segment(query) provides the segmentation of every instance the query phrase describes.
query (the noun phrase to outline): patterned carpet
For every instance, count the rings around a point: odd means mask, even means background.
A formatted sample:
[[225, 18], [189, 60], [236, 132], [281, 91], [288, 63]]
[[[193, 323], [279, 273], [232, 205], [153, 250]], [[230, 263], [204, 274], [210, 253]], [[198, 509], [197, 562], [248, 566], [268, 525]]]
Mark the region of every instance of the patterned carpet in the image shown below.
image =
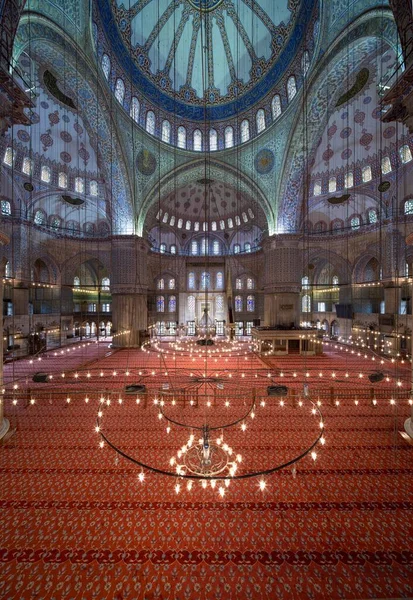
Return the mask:
[[[106, 344], [93, 344], [43, 359], [39, 365], [23, 361], [5, 367], [6, 411], [15, 432], [0, 446], [1, 561], [0, 598], [154, 600], [231, 599], [318, 599], [407, 598], [413, 596], [413, 449], [398, 434], [411, 410], [408, 404], [409, 366], [386, 361], [382, 366], [367, 358], [332, 349], [320, 357], [266, 357], [265, 363], [247, 349], [233, 358], [224, 353], [178, 356], [168, 353], [110, 350]], [[245, 432], [238, 427], [228, 434], [232, 447], [243, 454], [243, 468], [265, 468], [297, 454], [316, 434], [317, 424], [307, 406], [300, 407], [304, 382], [308, 383], [312, 400], [320, 400], [327, 441], [314, 462], [309, 455], [295, 465], [265, 477], [266, 488], [262, 491], [256, 478], [232, 482], [222, 499], [216, 490], [197, 483], [176, 493], [174, 479], [146, 471], [143, 483], [138, 478], [141, 469], [106, 446], [101, 450], [95, 427], [101, 397], [105, 397], [106, 431], [124, 451], [154, 464], [165, 465], [183, 434], [172, 430], [169, 436], [152, 398], [166, 394], [170, 415], [192, 422], [218, 423], [241, 415], [253, 397], [265, 400], [265, 407], [257, 403], [256, 415]], [[270, 382], [284, 383], [290, 390], [283, 407], [278, 398], [267, 398], [266, 387]], [[124, 395], [125, 384], [143, 382], [150, 391], [146, 400]], [[367, 376], [380, 368], [389, 380], [372, 385]], [[204, 375], [226, 382], [218, 388], [194, 381]], [[40, 369], [53, 377], [46, 383], [34, 383], [31, 376]]]

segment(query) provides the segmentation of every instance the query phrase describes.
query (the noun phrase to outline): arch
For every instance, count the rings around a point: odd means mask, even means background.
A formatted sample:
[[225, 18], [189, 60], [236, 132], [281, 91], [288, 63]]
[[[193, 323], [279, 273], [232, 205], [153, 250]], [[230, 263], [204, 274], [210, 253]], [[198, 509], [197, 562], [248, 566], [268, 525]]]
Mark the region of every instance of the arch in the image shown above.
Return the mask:
[[140, 104], [138, 98], [134, 96], [131, 100], [130, 111], [130, 115], [133, 120], [137, 123], [139, 123], [140, 108]]
[[123, 104], [125, 93], [125, 86], [124, 82], [122, 78], [118, 78], [116, 81], [114, 93], [116, 99], [122, 106]]

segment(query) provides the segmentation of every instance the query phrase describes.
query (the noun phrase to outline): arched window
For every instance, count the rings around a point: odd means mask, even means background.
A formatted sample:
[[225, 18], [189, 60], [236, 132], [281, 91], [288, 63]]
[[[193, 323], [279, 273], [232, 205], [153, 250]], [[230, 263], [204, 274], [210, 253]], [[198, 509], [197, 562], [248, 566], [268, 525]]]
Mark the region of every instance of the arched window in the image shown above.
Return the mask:
[[167, 248], [166, 243], [161, 243], [159, 247], [159, 250], [161, 254], [166, 253]]
[[227, 126], [224, 132], [225, 148], [230, 148], [234, 146], [234, 134], [233, 129], [231, 126]]
[[53, 230], [57, 230], [60, 228], [61, 224], [61, 220], [58, 216], [54, 215], [50, 218], [50, 225]]
[[73, 282], [73, 286], [76, 287], [80, 287], [80, 278], [77, 276], [75, 276]]
[[195, 129], [193, 133], [193, 147], [194, 151], [202, 151], [202, 133], [199, 129]]
[[247, 212], [242, 212], [242, 216], [244, 223], [247, 223], [248, 221], [248, 217], [246, 213]]
[[205, 290], [210, 288], [210, 276], [209, 272], [202, 272], [201, 275], [201, 289], [204, 290]]
[[235, 225], [237, 226], [241, 225], [241, 221], [239, 215], [236, 215], [235, 218]]
[[236, 254], [240, 253], [241, 248], [240, 243], [239, 245], [238, 243], [234, 245], [234, 254]]
[[354, 178], [353, 173], [354, 172], [350, 171], [345, 174], [344, 182], [344, 186], [345, 188], [349, 188], [353, 187], [354, 183]]
[[39, 210], [36, 211], [34, 217], [34, 223], [37, 225], [45, 225], [46, 223], [46, 217], [45, 212], [39, 209]]
[[254, 289], [255, 288], [255, 284], [254, 279], [250, 278], [247, 278], [247, 289], [250, 290]]
[[174, 290], [175, 289], [175, 285], [176, 283], [175, 278], [170, 278], [168, 282], [168, 287], [170, 290]]
[[188, 288], [191, 289], [195, 289], [195, 274], [192, 272], [191, 271], [188, 275]]
[[321, 221], [318, 221], [314, 226], [314, 232], [316, 233], [320, 233], [326, 230], [326, 226], [325, 222]]
[[170, 225], [173, 226], [174, 226], [175, 222], [175, 217], [173, 214], [170, 219]]
[[163, 290], [165, 286], [165, 283], [164, 278], [160, 278], [157, 283], [157, 289]]
[[409, 199], [405, 201], [404, 206], [404, 214], [407, 215], [413, 214], [413, 199]]
[[381, 161], [381, 166], [382, 174], [384, 175], [390, 173], [392, 169], [390, 158], [388, 156], [384, 156]]
[[169, 216], [168, 212], [165, 212], [163, 216], [162, 221], [163, 223], [167, 223]]
[[249, 242], [245, 242], [244, 247], [244, 251], [247, 253], [251, 252], [251, 243]]
[[210, 151], [214, 151], [218, 149], [218, 139], [217, 132], [215, 129], [211, 129], [209, 133], [209, 147]]
[[217, 225], [216, 221], [212, 221], [211, 224], [211, 230], [213, 231], [217, 231]]
[[302, 289], [309, 289], [309, 277], [307, 276], [303, 276], [301, 281], [302, 287]]
[[235, 308], [235, 312], [242, 312], [243, 308], [243, 302], [242, 297], [238, 295], [239, 296], [235, 296], [234, 302]]
[[216, 313], [221, 314], [224, 312], [224, 298], [222, 295], [218, 295], [217, 297], [216, 295], [216, 300], [215, 305]]
[[243, 282], [241, 278], [236, 278], [236, 284], [235, 286], [236, 290], [242, 290], [243, 288]]
[[220, 244], [218, 240], [214, 240], [213, 242], [212, 249], [212, 254], [216, 256], [220, 255]]
[[256, 124], [257, 132], [258, 134], [265, 130], [266, 126], [265, 117], [265, 113], [263, 109], [259, 109], [256, 114]]
[[202, 238], [201, 243], [201, 254], [204, 255], [208, 254], [208, 249], [207, 242], [206, 238]]
[[67, 181], [67, 174], [63, 172], [59, 172], [58, 179], [58, 186], [63, 189], [66, 189], [68, 184]]
[[220, 229], [223, 230], [225, 229], [225, 222], [224, 220], [220, 220], [219, 225], [220, 225]]
[[337, 275], [335, 275], [334, 277], [333, 275], [332, 282], [333, 286], [338, 286], [339, 282], [339, 279]]
[[[84, 230], [86, 234], [93, 235], [95, 232], [95, 226], [93, 223], [89, 222], [88, 222], [84, 224]], [[53, 217], [56, 218], [58, 217]]]
[[194, 231], [197, 232], [198, 232], [200, 228], [200, 224], [197, 220], [195, 223], [194, 221]]
[[241, 142], [247, 142], [250, 138], [250, 132], [249, 121], [246, 119], [241, 122], [240, 131]]
[[91, 180], [90, 183], [90, 195], [95, 196], [99, 195], [98, 194], [98, 184], [96, 180]]
[[280, 116], [282, 112], [281, 101], [280, 97], [277, 93], [273, 98], [271, 104], [271, 108], [273, 120], [277, 119]]
[[208, 231], [208, 222], [203, 222], [203, 231], [206, 232]]
[[335, 192], [337, 188], [337, 186], [336, 177], [331, 177], [329, 180], [329, 192]]
[[175, 244], [172, 244], [170, 247], [170, 254], [176, 254], [177, 250], [177, 248]]
[[15, 152], [11, 147], [7, 147], [5, 151], [4, 157], [3, 160], [4, 164], [8, 166], [12, 166], [15, 156]]
[[193, 318], [195, 315], [195, 313], [196, 301], [194, 296], [190, 295], [187, 299], [188, 315], [188, 316]]
[[84, 193], [84, 179], [81, 177], [76, 177], [75, 180], [75, 191], [78, 193]]
[[228, 218], [228, 228], [231, 229], [233, 228], [233, 220], [232, 218]]
[[297, 93], [296, 80], [294, 75], [292, 75], [288, 78], [287, 85], [287, 94], [288, 100], [290, 103]]
[[302, 297], [302, 312], [306, 313], [311, 312], [311, 299], [310, 295], [307, 294]]
[[321, 195], [322, 191], [322, 188], [321, 181], [316, 181], [314, 184], [314, 196], [316, 196]]
[[219, 289], [223, 289], [223, 273], [221, 272], [217, 272], [216, 275], [216, 288]]
[[173, 313], [176, 311], [176, 296], [173, 295], [169, 297], [168, 304], [168, 312]]
[[157, 296], [157, 302], [156, 300], [157, 308], [157, 312], [162, 312], [162, 314], [165, 310], [165, 301], [164, 296]]
[[166, 143], [170, 143], [171, 137], [171, 126], [169, 121], [165, 119], [162, 123], [162, 141]]
[[7, 261], [5, 265], [5, 278], [11, 278], [11, 266], [10, 261]]
[[303, 53], [302, 57], [301, 64], [302, 71], [304, 76], [306, 75], [309, 69], [310, 63], [310, 56], [308, 51], [307, 50]]
[[179, 126], [177, 132], [177, 146], [180, 148], [185, 149], [186, 147], [186, 131], [185, 127], [181, 126]]
[[109, 79], [110, 72], [111, 68], [111, 64], [109, 56], [107, 54], [103, 54], [101, 64], [104, 75], [106, 79]]
[[198, 254], [198, 243], [196, 240], [192, 240], [191, 243], [191, 255], [193, 256], [197, 256]]
[[399, 153], [402, 163], [404, 164], [411, 161], [412, 159], [412, 154], [410, 149], [408, 145], [404, 145], [399, 149]]
[[369, 209], [368, 212], [368, 220], [369, 224], [373, 224], [377, 223], [378, 219], [377, 212], [375, 209]]
[[79, 222], [72, 220], [71, 220], [67, 222], [67, 228], [66, 226], [67, 231], [70, 235], [74, 235], [79, 233], [80, 231], [80, 226]]
[[155, 115], [153, 111], [148, 111], [146, 115], [146, 131], [150, 134], [154, 135], [155, 133]]
[[372, 171], [370, 165], [366, 165], [362, 170], [362, 180], [364, 183], [369, 182], [372, 180]]
[[114, 93], [116, 98], [120, 104], [124, 104], [123, 103], [125, 92], [125, 86], [123, 80], [119, 77], [116, 82], [115, 88], [115, 92]]
[[41, 171], [41, 180], [46, 183], [50, 183], [51, 177], [51, 172], [49, 167], [47, 166], [42, 166]]
[[254, 312], [255, 310], [255, 297], [252, 295], [248, 295], [247, 298], [247, 312]]
[[251, 208], [249, 206], [248, 211], [249, 217], [252, 219], [254, 219], [254, 215], [255, 216]]
[[11, 205], [9, 201], [5, 200], [1, 200], [1, 214], [5, 216], [10, 216], [11, 214]]
[[101, 290], [104, 291], [109, 291], [110, 289], [110, 279], [107, 277], [103, 277], [101, 283]]
[[350, 225], [352, 230], [356, 230], [360, 228], [360, 225], [361, 221], [359, 216], [353, 216], [350, 221]]
[[133, 120], [137, 123], [139, 122], [140, 106], [140, 104], [138, 98], [134, 97], [133, 96], [131, 100], [130, 111], [130, 115]]
[[27, 157], [26, 156], [23, 160], [22, 168], [22, 172], [26, 175], [30, 176], [32, 172], [32, 168], [33, 164], [31, 159]]

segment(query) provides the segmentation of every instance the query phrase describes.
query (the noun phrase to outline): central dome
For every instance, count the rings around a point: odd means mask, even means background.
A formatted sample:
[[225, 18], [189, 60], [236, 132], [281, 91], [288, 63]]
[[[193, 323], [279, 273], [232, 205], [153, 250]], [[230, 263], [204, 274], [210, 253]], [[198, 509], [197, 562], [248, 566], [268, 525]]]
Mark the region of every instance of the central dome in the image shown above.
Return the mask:
[[101, 15], [101, 24], [125, 73], [149, 101], [174, 114], [193, 121], [205, 121], [227, 119], [247, 110], [269, 92], [294, 58], [300, 46], [316, 0], [211, 0], [150, 0], [131, 2], [127, 8], [123, 0], [99, 0], [97, 5]]

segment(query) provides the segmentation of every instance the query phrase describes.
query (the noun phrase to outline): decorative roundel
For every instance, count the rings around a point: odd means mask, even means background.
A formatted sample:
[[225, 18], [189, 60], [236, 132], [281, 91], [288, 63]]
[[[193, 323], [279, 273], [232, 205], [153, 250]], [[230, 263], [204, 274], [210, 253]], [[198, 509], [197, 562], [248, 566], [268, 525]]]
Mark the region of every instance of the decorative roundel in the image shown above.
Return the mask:
[[30, 136], [28, 132], [24, 130], [20, 130], [17, 132], [17, 136], [21, 142], [27, 142], [30, 140]]
[[271, 150], [267, 149], [261, 149], [257, 154], [255, 158], [255, 165], [256, 171], [260, 174], [267, 174], [271, 172], [274, 166], [275, 159], [274, 154]]
[[145, 149], [142, 149], [138, 154], [136, 160], [138, 171], [144, 175], [149, 176], [154, 173], [157, 166], [157, 162], [155, 157], [152, 153]]
[[189, 4], [190, 4], [196, 9], [202, 11], [209, 11], [213, 10], [219, 6], [221, 3], [222, 5], [223, 0], [189, 0]]
[[60, 155], [61, 160], [66, 163], [70, 163], [72, 159], [71, 154], [67, 152], [61, 152]]

